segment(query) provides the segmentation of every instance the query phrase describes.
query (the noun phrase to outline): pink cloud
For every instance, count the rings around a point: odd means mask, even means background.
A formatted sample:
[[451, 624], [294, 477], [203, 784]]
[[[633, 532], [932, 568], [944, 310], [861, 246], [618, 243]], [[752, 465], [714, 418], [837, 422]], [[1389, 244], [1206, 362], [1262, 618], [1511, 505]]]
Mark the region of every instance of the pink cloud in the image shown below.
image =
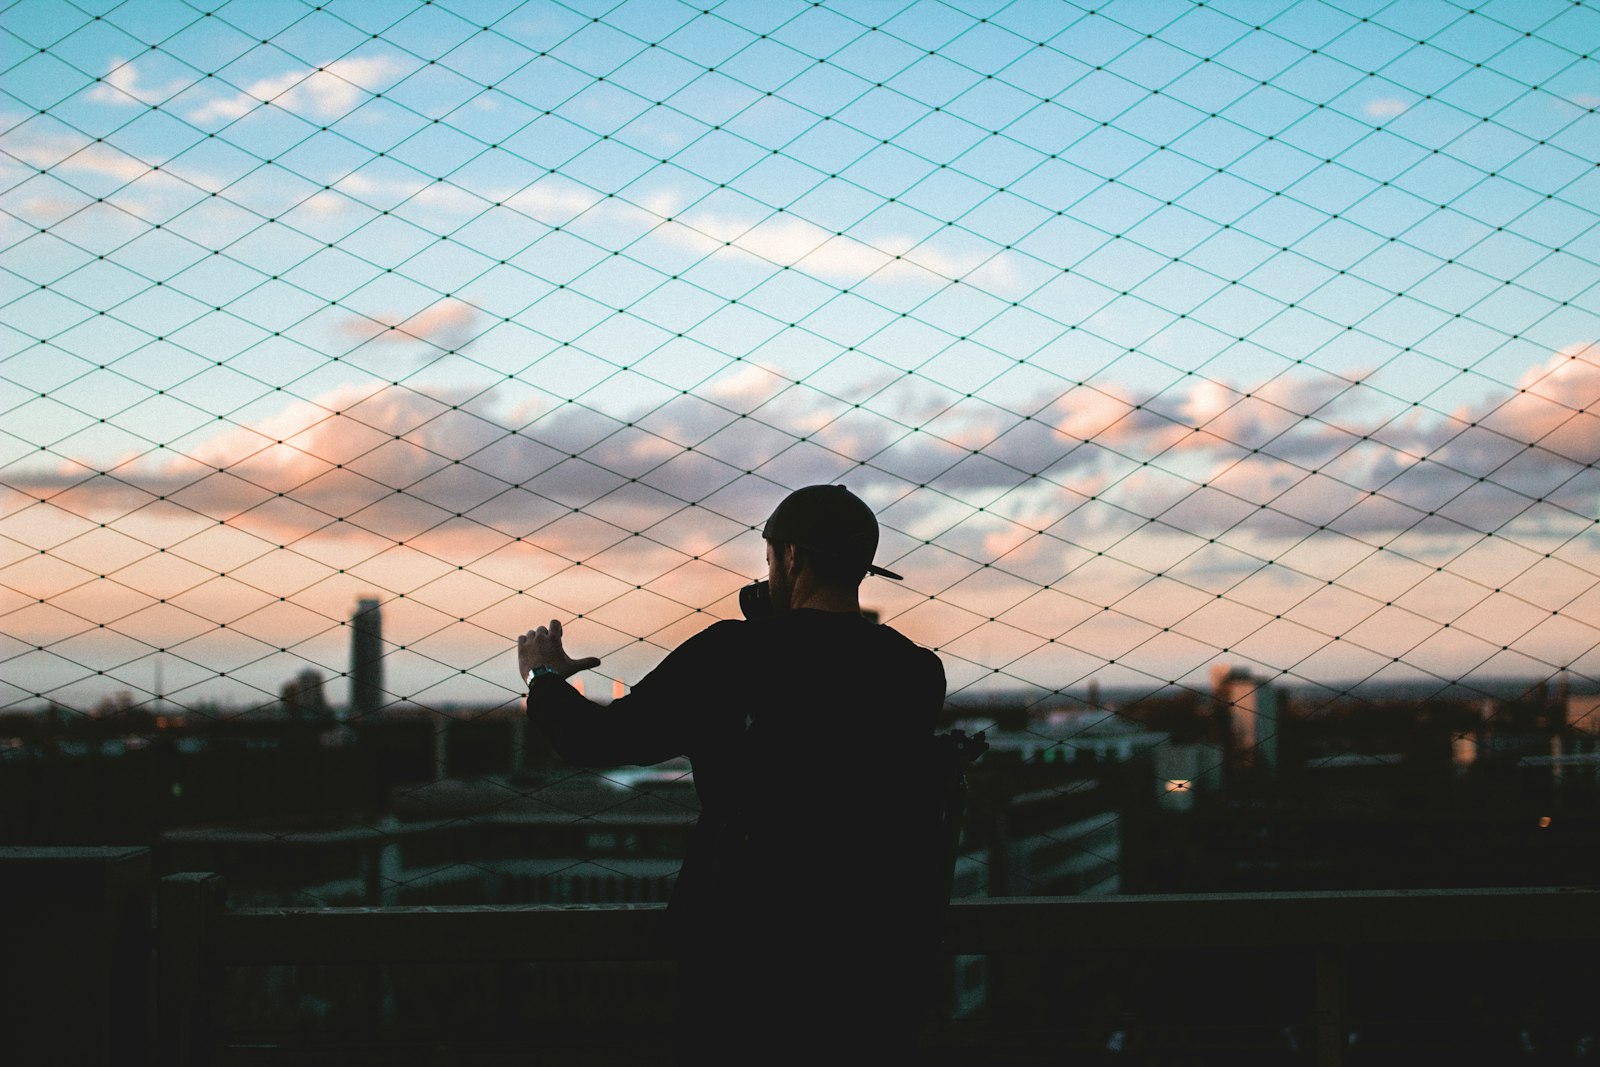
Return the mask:
[[1456, 418], [1577, 463], [1589, 463], [1600, 457], [1600, 346], [1584, 345], [1563, 350], [1541, 366], [1528, 370], [1517, 383], [1517, 393], [1507, 395], [1499, 405], [1478, 412], [1461, 411]]
[[[1009, 575], [1041, 588], [1063, 580], [1085, 602], [1112, 603], [1161, 572], [1187, 588], [1223, 591], [1251, 573], [1264, 583], [1344, 568], [1390, 544], [1397, 560], [1456, 550], [1489, 529], [1511, 550], [1542, 527], [1596, 513], [1600, 478], [1585, 466], [1600, 450], [1594, 411], [1600, 388], [1593, 347], [1559, 352], [1500, 396], [1447, 416], [1424, 412], [1385, 436], [1353, 432], [1381, 424], [1384, 410], [1363, 411], [1362, 390], [1330, 377], [1249, 390], [1206, 381], [1144, 401], [1127, 385], [1079, 388], [1023, 406], [1040, 413], [1029, 420], [987, 404], [955, 405], [916, 434], [881, 416], [820, 416], [769, 425], [738, 415], [738, 402], [773, 392], [766, 371], [730, 381], [720, 393], [634, 413], [602, 414], [579, 405], [527, 406], [524, 393], [476, 398], [395, 388], [350, 387], [293, 405], [252, 426], [230, 426], [185, 455], [131, 458], [102, 476], [82, 464], [8, 482], [15, 491], [114, 527], [160, 508], [214, 530], [206, 543], [175, 537], [170, 552], [219, 572], [240, 566], [253, 585], [299, 589], [326, 600], [335, 567], [393, 594], [428, 588], [440, 611], [455, 602], [439, 575], [478, 573], [510, 596], [520, 588], [554, 614], [594, 611], [640, 586], [688, 611], [723, 604], [739, 581], [761, 573], [758, 525], [790, 485], [843, 480], [883, 514], [885, 560], [908, 574], [907, 585], [873, 589], [886, 611], [902, 611], [991, 564], [1001, 613]], [[1117, 561], [1127, 589], [1096, 586], [1095, 553]], [[538, 551], [538, 568], [491, 566], [514, 543]], [[475, 590], [460, 612], [499, 594], [464, 578], [452, 581]], [[1516, 441], [1511, 463], [1498, 448]], [[293, 569], [270, 562], [293, 554]]]

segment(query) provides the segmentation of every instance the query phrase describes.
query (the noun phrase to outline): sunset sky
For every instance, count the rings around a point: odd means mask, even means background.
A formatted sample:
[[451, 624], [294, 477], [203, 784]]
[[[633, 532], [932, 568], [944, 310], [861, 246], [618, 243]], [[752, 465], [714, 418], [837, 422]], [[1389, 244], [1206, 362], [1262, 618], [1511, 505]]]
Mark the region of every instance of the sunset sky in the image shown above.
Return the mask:
[[161, 689], [172, 703], [262, 702], [307, 664], [330, 675], [329, 699], [345, 701], [350, 612], [364, 595], [383, 600], [387, 687], [396, 701], [499, 701], [515, 694], [512, 636], [559, 617], [575, 654], [603, 656], [588, 691], [635, 683], [677, 641], [737, 609], [736, 587], [765, 573], [759, 526], [790, 487], [842, 481], [880, 511], [880, 559], [906, 581], [867, 580], [864, 603], [943, 656], [957, 700], [992, 686], [1204, 686], [1212, 662], [1241, 664], [1284, 683], [1493, 676], [1600, 678], [1600, 5], [1563, 2], [908, 2], [340, 3], [21, 0], [0, 13], [0, 709]]

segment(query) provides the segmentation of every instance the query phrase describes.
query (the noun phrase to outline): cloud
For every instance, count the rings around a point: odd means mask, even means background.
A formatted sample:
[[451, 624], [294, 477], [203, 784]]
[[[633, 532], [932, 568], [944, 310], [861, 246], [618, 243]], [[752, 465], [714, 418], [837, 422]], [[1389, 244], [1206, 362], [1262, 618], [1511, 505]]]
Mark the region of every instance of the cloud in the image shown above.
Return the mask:
[[365, 340], [369, 344], [389, 345], [421, 342], [441, 351], [456, 351], [466, 346], [478, 333], [485, 316], [478, 309], [460, 300], [445, 298], [410, 316], [375, 315], [346, 319], [339, 328], [345, 335]]
[[[752, 368], [701, 399], [685, 395], [664, 405], [602, 413], [574, 404], [529, 408], [491, 395], [350, 387], [287, 407], [268, 421], [221, 431], [184, 457], [136, 459], [99, 478], [73, 463], [47, 476], [9, 477], [11, 487], [86, 515], [119, 514], [157, 497], [274, 540], [369, 535], [405, 542], [445, 524], [461, 543], [488, 552], [511, 536], [549, 527], [550, 549], [575, 560], [593, 554], [607, 542], [566, 518], [580, 512], [620, 538], [650, 532], [693, 501], [737, 523], [759, 522], [786, 486], [841, 479], [889, 512], [886, 523], [918, 539], [947, 530], [941, 544], [977, 559], [1006, 553], [1047, 527], [1068, 543], [1086, 544], [1149, 525], [1144, 537], [1203, 534], [1263, 552], [1276, 539], [1292, 544], [1318, 528], [1377, 544], [1410, 531], [1449, 540], [1489, 529], [1515, 540], [1519, 524], [1596, 514], [1600, 477], [1587, 463], [1600, 459], [1600, 371], [1590, 346], [1562, 352], [1523, 377], [1516, 391], [1406, 429], [1404, 449], [1297, 417], [1256, 451], [1223, 435], [1252, 434], [1291, 397], [1322, 411], [1335, 386], [1312, 381], [1277, 394], [1278, 407], [1213, 381], [1142, 405], [1126, 386], [1076, 389], [1033, 405], [1039, 416], [1025, 420], [987, 404], [956, 405], [933, 426], [912, 434], [894, 420], [824, 400], [775, 422], [779, 409], [756, 408], [741, 420], [742, 404], [771, 393], [767, 372]], [[474, 311], [447, 300], [403, 322], [393, 332], [444, 346], [473, 329]], [[1006, 506], [966, 531], [954, 527], [998, 499]], [[1516, 455], [1500, 460], [1508, 440]]]
[[[349, 386], [289, 405], [250, 426], [229, 426], [180, 456], [174, 448], [126, 461], [102, 477], [75, 463], [30, 479], [11, 467], [6, 488], [59, 508], [52, 527], [127, 528], [125, 540], [168, 544], [164, 557], [244, 584], [240, 595], [281, 595], [335, 618], [350, 596], [375, 590], [489, 632], [514, 630], [522, 613], [580, 614], [623, 644], [667, 626], [694, 628], [694, 610], [734, 613], [733, 589], [761, 569], [756, 527], [790, 486], [840, 480], [871, 502], [883, 518], [883, 561], [908, 575], [907, 583], [873, 583], [872, 604], [920, 639], [941, 640], [918, 606], [977, 613], [958, 628], [982, 625], [984, 615], [1082, 650], [1090, 639], [1058, 601], [1029, 593], [1051, 586], [1098, 616], [1134, 614], [1154, 626], [1210, 626], [1187, 613], [1223, 593], [1222, 608], [1344, 638], [1354, 656], [1415, 643], [1369, 615], [1444, 566], [1453, 583], [1425, 587], [1427, 620], [1456, 622], [1452, 633], [1482, 636], [1503, 612], [1473, 568], [1473, 551], [1494, 549], [1497, 574], [1515, 566], [1514, 610], [1563, 608], [1596, 570], [1593, 544], [1566, 538], [1560, 569], [1526, 570], [1535, 555], [1517, 541], [1538, 534], [1526, 506], [1550, 479], [1580, 517], [1594, 514], [1600, 486], [1577, 452], [1600, 447], [1590, 420], [1600, 391], [1592, 347], [1559, 352], [1508, 390], [1448, 416], [1431, 413], [1404, 428], [1405, 449], [1298, 417], [1256, 453], [1221, 436], [1272, 426], [1271, 411], [1359, 412], [1363, 390], [1311, 377], [1270, 390], [1203, 381], [1144, 401], [1124, 382], [1013, 405], [1033, 419], [981, 402], [955, 404], [911, 434], [895, 420], [821, 398], [777, 419], [770, 372], [751, 366], [702, 396], [604, 411], [536, 399], [532, 391]], [[1461, 467], [1494, 460], [1493, 443], [1513, 433], [1562, 446], [1526, 466], [1500, 466], [1501, 491]], [[135, 560], [111, 574], [119, 598], [166, 596], [162, 582], [200, 582], [202, 571], [169, 573]], [[1270, 624], [1252, 635], [1250, 656], [1271, 666], [1316, 673]], [[913, 382], [885, 407], [903, 413], [938, 399], [936, 386]], [[1557, 663], [1573, 659], [1535, 633], [1518, 643], [1519, 653]], [[430, 309], [433, 335], [459, 326], [460, 308]], [[181, 595], [189, 612], [219, 612], [199, 586]], [[0, 521], [43, 523], [34, 505]], [[161, 523], [205, 536], [152, 537]], [[1500, 523], [1492, 541], [1470, 530]], [[1284, 456], [1314, 456], [1321, 472]], [[1453, 670], [1436, 655], [1422, 669]], [[1578, 613], [1567, 625], [1593, 637]]]
[[1096, 388], [1076, 388], [1054, 402], [1052, 425], [1056, 432], [1067, 438], [1079, 441], [1095, 441], [1104, 446], [1113, 448], [1138, 440], [1151, 441], [1158, 436], [1165, 446], [1176, 442], [1182, 435], [1182, 427], [1157, 412], [1132, 399], [1131, 392], [1126, 386], [1108, 385]]
[[[252, 427], [230, 426], [184, 456], [168, 450], [109, 466], [104, 476], [74, 462], [46, 474], [9, 477], [9, 485], [79, 514], [113, 519], [159, 500], [282, 544], [317, 533], [326, 536], [371, 534], [403, 542], [459, 516], [454, 535], [489, 551], [514, 531], [530, 531], [599, 501], [607, 524], [626, 533], [642, 531], [701, 492], [712, 493], [741, 474], [736, 466], [684, 450], [675, 440], [704, 438], [714, 429], [696, 409], [654, 421], [656, 432], [637, 431], [609, 451], [590, 447], [624, 429], [621, 423], [572, 404], [545, 411], [520, 430], [508, 430], [499, 411], [469, 414], [471, 394], [348, 387], [288, 407]], [[594, 539], [559, 525], [550, 549], [579, 559], [598, 550]]]
[[341, 117], [392, 85], [411, 69], [393, 56], [358, 56], [338, 59], [315, 69], [288, 72], [249, 83], [238, 94], [214, 98], [189, 112], [188, 120], [199, 123], [235, 120], [262, 104], [271, 104], [313, 120], [324, 121]]
[[69, 170], [86, 171], [128, 182], [144, 177], [152, 172], [151, 165], [106, 144], [95, 144], [84, 149], [63, 162], [62, 167]]
[[603, 194], [558, 175], [551, 175], [526, 188], [506, 196], [498, 196], [494, 198], [529, 218], [558, 229], [604, 200]]
[[1588, 463], [1600, 458], [1600, 345], [1583, 345], [1564, 349], [1543, 365], [1528, 370], [1517, 383], [1517, 392], [1507, 395], [1499, 404], [1477, 411], [1467, 410], [1457, 413], [1456, 420], [1515, 441], [1535, 445], [1541, 450], [1577, 463]]
[[[992, 285], [1009, 277], [1002, 260], [993, 259], [994, 248], [957, 256], [927, 244], [908, 233], [888, 233], [869, 243], [822, 227], [781, 210], [762, 217], [727, 211], [698, 211], [655, 230], [653, 235], [676, 245], [714, 254], [741, 251], [780, 267], [798, 267], [809, 276], [849, 284], [878, 275], [891, 282], [926, 272], [945, 279], [963, 278], [984, 266], [994, 275], [986, 280]], [[658, 197], [645, 207], [659, 211], [665, 201]]]
[[1394, 118], [1404, 113], [1411, 106], [1409, 102], [1403, 99], [1394, 97], [1381, 97], [1367, 101], [1362, 107], [1363, 114], [1372, 119], [1383, 120]]
[[[1330, 376], [1275, 382], [1248, 392], [1213, 380], [1143, 401], [1125, 384], [1073, 388], [1054, 400], [1037, 418], [1013, 429], [982, 450], [996, 465], [963, 464], [935, 480], [937, 488], [971, 495], [977, 481], [1026, 496], [1028, 475], [1043, 474], [1049, 485], [1064, 486], [1174, 527], [1260, 542], [1301, 538], [1321, 528], [1378, 544], [1409, 531], [1433, 537], [1439, 544], [1491, 531], [1514, 539], [1562, 530], [1571, 537], [1600, 507], [1600, 375], [1594, 345], [1562, 351], [1526, 374], [1514, 389], [1448, 415], [1418, 411], [1395, 418], [1393, 404], [1351, 382]], [[1085, 508], [1073, 517], [1082, 538], [1115, 516], [1102, 508]], [[1168, 472], [1159, 493], [1140, 482], [1144, 472]]]
[[151, 173], [151, 165], [102, 141], [95, 141], [85, 135], [59, 127], [43, 130], [31, 124], [17, 126], [0, 134], [0, 151], [38, 170], [87, 173], [129, 182]]
[[1564, 521], [1563, 512], [1580, 520], [1600, 513], [1600, 358], [1600, 345], [1572, 345], [1521, 376], [1514, 391], [1456, 411], [1449, 422], [1428, 428], [1417, 446], [1435, 460], [1424, 481], [1462, 483], [1443, 513], [1480, 530], [1495, 531], [1525, 515]]
[[179, 78], [161, 85], [146, 85], [136, 60], [126, 60], [119, 57], [112, 60], [111, 69], [95, 83], [86, 95], [92, 101], [118, 106], [157, 105], [186, 88], [190, 83]]

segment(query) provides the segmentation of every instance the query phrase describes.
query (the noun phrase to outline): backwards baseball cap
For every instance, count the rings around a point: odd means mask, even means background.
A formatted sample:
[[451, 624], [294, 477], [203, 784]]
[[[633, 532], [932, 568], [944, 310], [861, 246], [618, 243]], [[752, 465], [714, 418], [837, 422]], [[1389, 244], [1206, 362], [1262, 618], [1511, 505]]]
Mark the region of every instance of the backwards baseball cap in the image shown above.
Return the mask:
[[879, 525], [869, 506], [843, 485], [810, 485], [794, 491], [781, 502], [768, 520], [762, 532], [765, 540], [781, 544], [794, 544], [859, 565], [868, 573], [901, 581], [902, 576], [872, 563], [879, 541]]

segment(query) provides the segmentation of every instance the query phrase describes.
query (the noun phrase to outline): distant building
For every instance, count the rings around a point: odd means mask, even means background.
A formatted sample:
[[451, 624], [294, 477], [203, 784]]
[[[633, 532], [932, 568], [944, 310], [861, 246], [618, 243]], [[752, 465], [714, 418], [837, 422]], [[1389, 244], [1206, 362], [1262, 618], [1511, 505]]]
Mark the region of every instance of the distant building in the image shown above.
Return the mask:
[[1253, 677], [1247, 669], [1218, 663], [1212, 666], [1212, 695], [1223, 726], [1230, 761], [1241, 767], [1256, 767], [1271, 773], [1279, 766], [1279, 739], [1283, 700], [1281, 690]]
[[356, 611], [351, 621], [352, 635], [350, 669], [350, 693], [348, 718], [362, 720], [377, 713], [384, 704], [382, 626], [379, 600], [372, 598], [362, 598], [358, 603]]
[[307, 667], [280, 687], [280, 703], [285, 714], [294, 720], [313, 720], [330, 718], [331, 714], [324, 693], [324, 679], [321, 673], [314, 668]]
[[978, 772], [981, 781], [969, 801], [970, 852], [957, 859], [955, 896], [1062, 895], [1110, 895], [1121, 891], [1122, 840], [1120, 781], [1147, 776], [1144, 766], [1170, 743], [1168, 735], [1104, 708], [1077, 706], [1053, 709], [1033, 716], [1026, 730], [997, 728], [992, 723], [1005, 719], [956, 719], [952, 726], [970, 733], [984, 730], [988, 748]]
[[1565, 702], [1564, 725], [1568, 728], [1593, 737], [1600, 736], [1600, 694], [1584, 694], [1580, 695], [1567, 695]]

